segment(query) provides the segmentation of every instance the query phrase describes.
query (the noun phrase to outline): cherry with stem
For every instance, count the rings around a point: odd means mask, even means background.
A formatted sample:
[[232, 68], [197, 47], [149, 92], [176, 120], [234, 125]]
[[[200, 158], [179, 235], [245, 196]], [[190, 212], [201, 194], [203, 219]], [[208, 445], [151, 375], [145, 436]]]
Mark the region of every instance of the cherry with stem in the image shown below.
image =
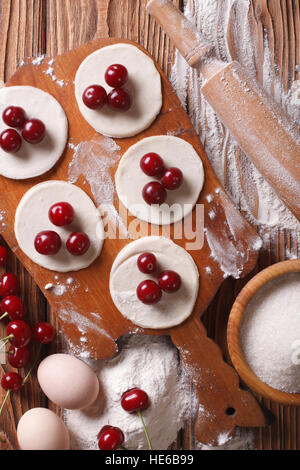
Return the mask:
[[148, 445], [148, 450], [153, 450], [152, 444], [141, 412], [149, 407], [149, 398], [147, 393], [141, 389], [135, 387], [127, 391], [122, 395], [121, 400], [121, 405], [124, 410], [130, 413], [136, 412], [139, 417], [141, 421]]
[[[44, 322], [38, 324], [39, 335], [34, 335], [34, 339], [39, 343], [36, 356], [34, 361], [28, 372], [23, 380], [19, 374], [15, 372], [9, 372], [2, 377], [1, 381], [1, 385], [4, 390], [7, 390], [4, 400], [0, 408], [0, 417], [11, 391], [17, 391], [28, 382], [30, 376], [32, 372], [36, 366], [39, 360], [43, 343], [44, 344], [49, 344], [54, 339], [54, 335], [52, 335], [51, 325]], [[11, 339], [11, 335], [4, 340], [5, 344]], [[49, 333], [51, 329], [51, 335]]]

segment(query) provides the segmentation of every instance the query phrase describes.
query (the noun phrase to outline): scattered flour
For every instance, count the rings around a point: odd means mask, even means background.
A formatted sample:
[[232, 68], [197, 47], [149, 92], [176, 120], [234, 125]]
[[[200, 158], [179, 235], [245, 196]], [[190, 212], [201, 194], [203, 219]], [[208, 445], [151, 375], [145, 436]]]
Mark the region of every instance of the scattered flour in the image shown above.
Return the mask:
[[54, 59], [50, 59], [48, 62], [48, 68], [43, 72], [47, 75], [53, 80], [51, 81], [57, 82], [55, 83], [61, 87], [64, 87], [66, 84], [64, 80], [62, 79], [58, 79], [55, 73], [54, 67], [55, 61]]
[[127, 230], [122, 220], [114, 206], [114, 183], [111, 174], [111, 170], [118, 161], [120, 157], [120, 147], [116, 144], [114, 140], [108, 137], [97, 136], [91, 141], [86, 141], [75, 145], [71, 142], [69, 146], [74, 152], [73, 159], [69, 165], [68, 178], [70, 183], [76, 183], [81, 175], [83, 176], [89, 184], [94, 198], [102, 214], [106, 214], [110, 223], [116, 228], [118, 228], [123, 237], [129, 237]]
[[228, 434], [221, 434], [219, 437], [218, 446], [213, 446], [205, 445], [197, 442], [197, 449], [202, 450], [228, 450], [232, 451], [239, 450], [255, 450], [255, 434], [253, 430], [247, 429], [238, 428], [235, 435], [232, 439], [228, 440]]
[[54, 277], [55, 283], [51, 282], [48, 282], [44, 287], [45, 290], [47, 290], [51, 291], [54, 295], [58, 296], [62, 296], [63, 295], [67, 292], [73, 292], [80, 287], [80, 283], [77, 281], [72, 277], [68, 277], [65, 282], [63, 282], [59, 281], [58, 275]]
[[[219, 178], [230, 194], [236, 205], [245, 212], [250, 221], [261, 227], [279, 227], [299, 231], [300, 224], [277, 197], [274, 191], [259, 173], [249, 160], [239, 149], [236, 143], [230, 136], [213, 110], [200, 93], [203, 80], [197, 71], [190, 68], [178, 52], [172, 71], [171, 80], [181, 102], [185, 106], [200, 137], [207, 154]], [[244, 65], [252, 76], [256, 75], [257, 55], [257, 45], [253, 37], [253, 26], [250, 20], [250, 0], [232, 0], [199, 0], [195, 2], [188, 1], [185, 14], [198, 28], [214, 46], [219, 59], [227, 61], [234, 59]], [[267, 34], [265, 34], [264, 48], [263, 79], [263, 87], [270, 92], [273, 85], [275, 99], [287, 110], [294, 122], [300, 122], [300, 81], [294, 81], [290, 91], [285, 93], [276, 74], [276, 68], [271, 60]], [[248, 182], [248, 186], [244, 188], [240, 176], [240, 167], [242, 167], [244, 179]], [[226, 37], [231, 37], [231, 46], [227, 43]], [[253, 202], [258, 197], [258, 209]]]
[[47, 283], [44, 287], [45, 290], [49, 290], [53, 288], [54, 286], [55, 285], [51, 283]]
[[[96, 332], [99, 336], [103, 336], [114, 342], [114, 340], [107, 332], [102, 326], [102, 319], [101, 315], [97, 312], [85, 312], [85, 315], [83, 315], [79, 312], [78, 312], [73, 304], [66, 302], [64, 302], [63, 306], [60, 305], [58, 309], [58, 315], [60, 319], [63, 323], [76, 325], [77, 328], [82, 338], [89, 331]], [[81, 349], [74, 345], [66, 338], [68, 342], [68, 349], [74, 354], [82, 358], [89, 358], [90, 356], [88, 344], [82, 344]], [[88, 343], [88, 341], [84, 341], [84, 343]]]
[[56, 284], [58, 285], [54, 285], [51, 290], [57, 296], [61, 296], [66, 293], [68, 287], [62, 284]]
[[45, 54], [38, 56], [32, 59], [32, 61], [31, 61], [33, 65], [38, 66], [42, 65], [44, 61], [45, 57]]
[[[58, 86], [63, 87], [67, 84], [63, 79], [58, 79], [55, 73], [54, 67], [53, 66], [56, 60], [52, 58], [47, 61], [48, 68], [43, 72], [53, 80]], [[19, 63], [19, 67], [24, 67], [27, 63], [31, 63], [33, 65], [38, 67], [45, 64], [46, 55], [44, 54], [31, 59], [22, 59]]]
[[65, 420], [71, 435], [71, 443], [72, 449], [97, 449], [97, 435], [102, 426], [109, 424], [120, 427], [125, 433], [125, 446], [130, 449], [147, 449], [146, 443], [141, 423], [137, 415], [128, 413], [121, 408], [120, 401], [123, 392], [135, 386], [142, 388], [148, 393], [151, 403], [150, 408], [142, 413], [151, 438], [154, 449], [167, 449], [176, 438], [178, 430], [182, 427], [191, 407], [192, 398], [188, 389], [185, 384], [184, 376], [179, 364], [177, 351], [166, 337], [153, 337], [133, 335], [122, 338], [121, 351], [114, 359], [107, 361], [87, 361], [98, 375], [100, 383], [100, 395], [98, 404], [85, 412], [65, 410]]
[[0, 233], [2, 228], [6, 227], [6, 211], [4, 210], [0, 210]]

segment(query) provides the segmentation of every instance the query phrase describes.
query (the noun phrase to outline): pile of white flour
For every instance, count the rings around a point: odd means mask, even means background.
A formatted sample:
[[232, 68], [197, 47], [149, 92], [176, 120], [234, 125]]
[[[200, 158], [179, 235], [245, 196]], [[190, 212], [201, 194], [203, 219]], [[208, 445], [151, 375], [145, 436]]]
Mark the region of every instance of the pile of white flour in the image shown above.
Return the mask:
[[292, 273], [270, 282], [255, 295], [246, 308], [241, 331], [241, 342], [246, 360], [255, 374], [264, 382], [275, 388], [285, 392], [294, 393], [300, 393], [300, 273]]
[[121, 351], [114, 359], [106, 361], [96, 361], [88, 360], [89, 365], [93, 368], [99, 378], [100, 384], [100, 393], [98, 403], [87, 411], [65, 410], [65, 420], [71, 435], [71, 443], [72, 449], [97, 449], [97, 435], [102, 426], [108, 424], [116, 426], [122, 429], [125, 435], [124, 446], [130, 449], [148, 449], [140, 419], [136, 414], [130, 414], [123, 410], [120, 403], [122, 394], [130, 388], [138, 387], [146, 391], [150, 399], [150, 406], [143, 414], [154, 449], [167, 449], [177, 437], [177, 433], [183, 425], [193, 407], [193, 399], [186, 384], [179, 362], [177, 351], [172, 345], [167, 337], [157, 337], [133, 335], [122, 338], [120, 346]]

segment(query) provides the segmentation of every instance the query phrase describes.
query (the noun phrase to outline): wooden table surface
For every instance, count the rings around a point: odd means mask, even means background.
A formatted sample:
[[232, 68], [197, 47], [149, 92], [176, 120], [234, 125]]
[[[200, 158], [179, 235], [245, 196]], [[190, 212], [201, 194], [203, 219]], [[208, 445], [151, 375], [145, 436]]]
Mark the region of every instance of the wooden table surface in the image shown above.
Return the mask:
[[[0, 81], [4, 82], [12, 75], [23, 58], [44, 54], [51, 56], [65, 52], [83, 43], [95, 38], [111, 36], [131, 39], [141, 44], [151, 53], [165, 72], [169, 75], [174, 57], [174, 50], [170, 42], [155, 23], [145, 12], [146, 0], [0, 0]], [[266, 23], [274, 36], [274, 48], [271, 52], [279, 71], [284, 86], [288, 90], [291, 68], [295, 63], [300, 64], [300, 9], [299, 0], [250, 0], [252, 14], [257, 26], [258, 44], [263, 42], [263, 28]], [[256, 445], [258, 449], [284, 449], [293, 450], [300, 449], [300, 408], [284, 407], [258, 397], [262, 404], [274, 414], [276, 419], [272, 426], [257, 431]], [[0, 423], [0, 450], [17, 449], [16, 426], [22, 414], [27, 410], [35, 406], [51, 406], [39, 388], [34, 375], [22, 392], [15, 394], [3, 413]], [[210, 336], [218, 342], [227, 356], [225, 335], [227, 317], [235, 297], [246, 281], [227, 279], [203, 318]], [[17, 274], [21, 283], [22, 295], [29, 309], [32, 322], [36, 320], [48, 320], [56, 324], [55, 318], [51, 313], [42, 294], [15, 257], [11, 253], [8, 269]], [[269, 241], [260, 254], [257, 271], [277, 261], [286, 259], [287, 254], [298, 256], [297, 241], [287, 230], [273, 230], [265, 236]], [[192, 428], [192, 422], [188, 422], [172, 448], [192, 449], [195, 445]], [[54, 352], [62, 347], [63, 339], [60, 336], [47, 352]], [[183, 9], [183, 1], [173, 0], [176, 5]], [[0, 399], [4, 399], [2, 391]], [[2, 366], [1, 375], [4, 371]]]

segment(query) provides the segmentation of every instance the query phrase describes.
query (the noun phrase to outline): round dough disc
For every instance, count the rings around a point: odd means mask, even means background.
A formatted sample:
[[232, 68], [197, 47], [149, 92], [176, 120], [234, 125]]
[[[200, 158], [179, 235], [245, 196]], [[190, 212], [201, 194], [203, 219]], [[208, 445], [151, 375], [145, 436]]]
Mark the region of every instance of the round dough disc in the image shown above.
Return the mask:
[[[179, 221], [190, 213], [197, 201], [204, 183], [204, 171], [202, 162], [199, 156], [192, 146], [184, 140], [177, 137], [161, 135], [143, 139], [129, 148], [122, 157], [115, 175], [115, 180], [118, 197], [131, 214], [144, 221], [159, 225], [165, 225]], [[156, 205], [148, 205], [144, 200], [142, 196], [142, 191], [145, 184], [156, 179], [145, 175], [140, 167], [140, 161], [143, 155], [150, 152], [154, 152], [159, 154], [163, 158], [166, 168], [171, 167], [176, 167], [182, 170], [183, 176], [183, 182], [180, 188], [176, 190], [167, 191], [167, 198], [166, 202], [160, 206]]]
[[[99, 256], [105, 239], [103, 222], [97, 209], [87, 194], [75, 185], [62, 181], [58, 181], [54, 180], [41, 183], [28, 190], [22, 198], [17, 208], [15, 219], [15, 234], [19, 245], [23, 252], [36, 263], [45, 268], [54, 271], [63, 272], [76, 271], [87, 267]], [[59, 252], [55, 255], [41, 255], [35, 250], [34, 243], [35, 236], [40, 232], [46, 230], [51, 230], [55, 231], [60, 235], [62, 242], [62, 246]], [[74, 221], [69, 225], [62, 227], [55, 226], [49, 221], [48, 212], [50, 208], [55, 202], [68, 202], [73, 206], [75, 214]], [[83, 231], [89, 236], [90, 242], [90, 247], [84, 255], [80, 256], [74, 256], [64, 247], [70, 234], [76, 231]]]
[[[132, 45], [123, 43], [119, 43], [99, 49], [87, 57], [81, 64], [76, 74], [75, 81], [75, 94], [78, 105], [81, 112], [86, 121], [98, 132], [104, 135], [112, 137], [120, 138], [132, 136], [137, 134], [150, 126], [160, 111], [162, 103], [161, 80], [160, 75], [154, 64], [153, 60], [136, 47]], [[92, 110], [85, 106], [82, 100], [82, 94], [87, 87], [94, 84], [98, 84], [104, 87], [108, 93], [113, 89], [106, 84], [104, 77], [106, 69], [111, 65], [118, 63], [124, 65], [128, 71], [128, 81], [124, 87], [130, 94], [132, 99], [132, 106], [128, 111], [123, 113], [111, 109], [106, 105], [100, 110]]]
[[[123, 315], [137, 325], [145, 328], [160, 329], [172, 327], [181, 323], [192, 313], [198, 292], [199, 284], [199, 275], [197, 267], [193, 259], [187, 251], [169, 239], [162, 237], [151, 236], [139, 239], [125, 246], [117, 256], [113, 264], [110, 275], [110, 292], [115, 305]], [[152, 305], [145, 305], [137, 298], [136, 289], [140, 282], [147, 279], [152, 279], [157, 282], [159, 273], [166, 269], [174, 270], [180, 274], [182, 281], [181, 288], [175, 293], [171, 294], [163, 293], [161, 300], [157, 303]], [[150, 252], [156, 255], [160, 271], [154, 275], [144, 274], [140, 272], [137, 266], [137, 257], [144, 252]]]
[[[0, 113], [1, 117], [5, 108], [11, 105], [22, 107], [29, 118], [36, 118], [42, 120], [46, 127], [46, 135], [42, 142], [34, 145], [29, 143], [22, 139], [22, 145], [20, 149], [17, 153], [7, 153], [0, 148], [0, 174], [6, 177], [18, 180], [35, 177], [43, 174], [48, 171], [54, 166], [61, 156], [66, 145], [68, 134], [68, 122], [64, 110], [55, 98], [49, 94], [37, 88], [29, 86], [13, 86], [0, 89]], [[0, 133], [8, 127], [0, 118]]]

